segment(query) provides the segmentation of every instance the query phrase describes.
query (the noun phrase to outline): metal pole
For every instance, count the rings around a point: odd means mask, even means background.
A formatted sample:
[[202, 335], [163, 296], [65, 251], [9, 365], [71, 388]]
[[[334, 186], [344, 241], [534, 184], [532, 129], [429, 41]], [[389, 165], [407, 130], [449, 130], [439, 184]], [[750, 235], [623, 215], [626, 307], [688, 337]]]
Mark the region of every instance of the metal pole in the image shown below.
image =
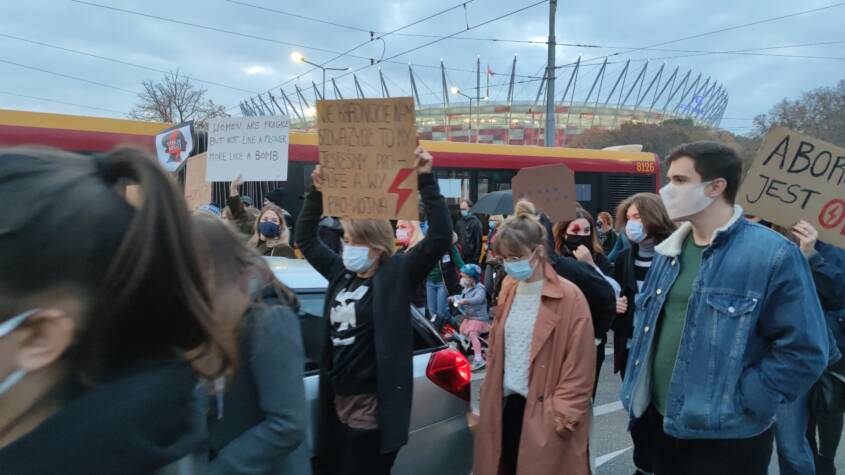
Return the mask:
[[323, 67], [321, 67], [322, 73], [322, 91], [321, 98], [325, 100], [325, 95], [326, 75], [326, 69]]
[[544, 146], [551, 147], [555, 145], [556, 126], [555, 123], [555, 106], [554, 99], [555, 95], [554, 88], [556, 39], [555, 36], [555, 21], [557, 0], [550, 0], [549, 23], [549, 31], [547, 48], [548, 52], [547, 71], [546, 69], [547, 81], [546, 108]]

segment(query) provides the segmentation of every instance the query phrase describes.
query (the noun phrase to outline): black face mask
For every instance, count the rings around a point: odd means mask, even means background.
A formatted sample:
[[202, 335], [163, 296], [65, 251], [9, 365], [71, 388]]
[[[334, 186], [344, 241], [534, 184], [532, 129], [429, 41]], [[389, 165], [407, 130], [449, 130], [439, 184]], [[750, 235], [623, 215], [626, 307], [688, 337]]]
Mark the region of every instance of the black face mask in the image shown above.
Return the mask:
[[587, 236], [573, 235], [566, 235], [565, 245], [569, 250], [574, 252], [579, 246], [583, 245], [589, 249], [591, 248], [592, 240], [592, 236], [588, 235]]

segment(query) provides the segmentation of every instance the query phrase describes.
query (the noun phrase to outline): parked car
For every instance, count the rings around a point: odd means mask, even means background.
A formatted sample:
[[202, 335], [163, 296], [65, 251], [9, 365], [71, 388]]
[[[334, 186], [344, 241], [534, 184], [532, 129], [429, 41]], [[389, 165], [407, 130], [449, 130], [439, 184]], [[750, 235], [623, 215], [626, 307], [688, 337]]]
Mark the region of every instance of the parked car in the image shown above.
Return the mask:
[[[470, 473], [472, 464], [472, 436], [466, 424], [466, 414], [469, 409], [471, 372], [468, 362], [461, 353], [447, 345], [438, 333], [422, 315], [412, 314], [414, 334], [413, 378], [414, 383], [409, 442], [399, 453], [392, 473], [399, 475], [412, 474], [464, 475]], [[309, 450], [313, 450], [314, 432], [318, 403], [319, 364], [324, 334], [323, 313], [327, 281], [305, 261], [278, 257], [266, 257], [267, 261], [279, 280], [296, 292], [300, 301], [300, 318], [305, 350], [305, 388], [310, 417], [308, 438]]]

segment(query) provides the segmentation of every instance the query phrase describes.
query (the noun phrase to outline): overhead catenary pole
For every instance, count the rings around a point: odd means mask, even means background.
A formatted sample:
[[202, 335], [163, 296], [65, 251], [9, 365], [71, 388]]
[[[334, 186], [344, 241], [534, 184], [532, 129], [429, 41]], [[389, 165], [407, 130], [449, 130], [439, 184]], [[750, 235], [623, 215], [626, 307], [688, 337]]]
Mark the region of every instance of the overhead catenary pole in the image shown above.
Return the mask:
[[555, 82], [555, 52], [556, 48], [555, 29], [555, 21], [557, 0], [550, 0], [549, 5], [549, 31], [547, 48], [548, 58], [546, 72], [546, 82], [547, 86], [546, 103], [545, 132], [544, 145], [550, 147], [555, 146], [555, 135], [556, 131], [555, 118], [555, 107], [554, 100], [555, 94], [554, 90]]

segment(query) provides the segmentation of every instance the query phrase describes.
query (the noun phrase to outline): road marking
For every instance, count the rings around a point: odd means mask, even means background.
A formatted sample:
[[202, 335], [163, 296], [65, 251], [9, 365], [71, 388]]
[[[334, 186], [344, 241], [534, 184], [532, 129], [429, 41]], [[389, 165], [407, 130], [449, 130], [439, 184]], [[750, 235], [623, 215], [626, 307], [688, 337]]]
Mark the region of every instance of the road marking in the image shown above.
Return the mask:
[[593, 408], [593, 416], [600, 416], [604, 415], [618, 411], [623, 410], [623, 406], [620, 400], [615, 402], [601, 405]]
[[595, 461], [596, 467], [599, 467], [603, 465], [617, 457], [632, 449], [634, 447], [627, 447], [627, 448], [598, 457]]

